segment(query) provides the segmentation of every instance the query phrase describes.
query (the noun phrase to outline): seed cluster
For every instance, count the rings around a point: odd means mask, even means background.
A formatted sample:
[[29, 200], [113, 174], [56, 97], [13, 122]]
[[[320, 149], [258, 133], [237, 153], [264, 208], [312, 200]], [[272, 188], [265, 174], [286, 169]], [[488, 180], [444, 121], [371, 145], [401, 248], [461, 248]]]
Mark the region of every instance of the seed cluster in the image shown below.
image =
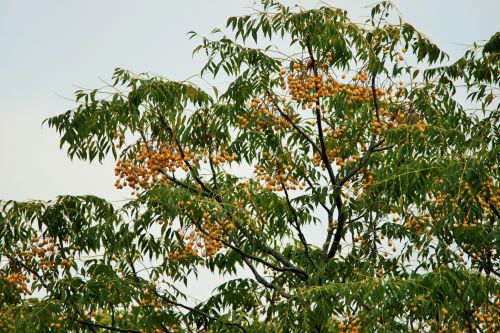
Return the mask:
[[497, 299], [492, 309], [481, 309], [475, 312], [473, 316], [476, 320], [476, 323], [471, 323], [471, 329], [474, 330], [479, 327], [485, 332], [497, 332], [500, 327], [500, 300], [499, 302], [500, 295], [496, 295]]
[[357, 333], [361, 332], [362, 327], [360, 318], [349, 313], [348, 312], [344, 319], [340, 319], [334, 318], [333, 321], [335, 322], [339, 332], [344, 333]]
[[184, 161], [189, 160], [194, 156], [187, 152], [183, 158], [178, 150], [172, 146], [161, 145], [157, 151], [153, 150], [152, 148], [143, 143], [139, 154], [135, 154], [130, 158], [123, 161], [118, 159], [115, 171], [115, 176], [119, 177], [115, 183], [115, 187], [121, 189], [127, 185], [137, 192], [140, 188], [149, 189], [155, 183], [159, 181], [168, 184], [168, 179], [164, 176], [163, 172], [173, 172], [179, 168], [186, 172], [188, 169]]
[[[372, 101], [372, 88], [362, 84], [366, 82], [369, 75], [365, 72], [361, 72], [352, 78], [353, 84], [344, 84], [335, 80], [333, 76], [326, 71], [329, 65], [324, 64], [320, 64], [319, 68], [325, 68], [324, 74], [315, 75], [310, 72], [311, 62], [305, 62], [303, 63], [294, 63], [292, 72], [286, 77], [286, 83], [284, 77], [282, 80], [282, 88], [288, 88], [288, 93], [292, 100], [299, 102], [303, 105], [303, 109], [315, 107], [316, 109], [320, 109], [319, 99], [323, 97], [333, 97], [338, 93], [344, 92], [350, 96], [347, 100], [347, 104], [349, 105], [355, 102], [368, 102]], [[380, 96], [384, 95], [386, 92], [378, 88], [377, 92]], [[281, 72], [284, 76], [286, 70]], [[322, 111], [327, 113], [327, 110]]]
[[38, 237], [33, 237], [31, 240], [31, 246], [26, 250], [20, 253], [20, 255], [23, 259], [23, 261], [29, 263], [36, 258], [37, 265], [43, 270], [48, 270], [52, 268], [56, 263], [55, 254], [56, 254], [55, 247], [55, 242], [50, 238], [42, 239]]
[[[239, 128], [259, 131], [267, 128], [271, 128], [276, 132], [284, 131], [292, 127], [290, 122], [284, 118], [282, 116], [279, 112], [279, 107], [271, 97], [268, 97], [265, 102], [259, 98], [253, 98], [250, 104], [251, 111], [246, 118], [237, 114], [236, 119], [239, 124]], [[284, 110], [287, 109], [285, 105]]]
[[60, 330], [62, 327], [64, 319], [65, 320], [69, 317], [68, 314], [64, 314], [60, 316], [59, 316], [56, 321], [50, 323], [49, 327], [56, 330]]
[[117, 147], [115, 148], [120, 148], [123, 146], [125, 139], [124, 133], [122, 132], [117, 132], [116, 130], [112, 130], [111, 132], [114, 138], [118, 141], [115, 146]]
[[[204, 212], [202, 218], [194, 226], [190, 225], [183, 231], [179, 230], [178, 235], [183, 241], [177, 244], [177, 248], [168, 254], [170, 259], [174, 261], [179, 262], [188, 258], [208, 258], [213, 256], [219, 252], [224, 246], [220, 240], [227, 238], [227, 232], [232, 230], [235, 226], [229, 218], [219, 222], [216, 218], [211, 217], [208, 212]], [[186, 213], [192, 216], [192, 212], [188, 208], [193, 202], [189, 201], [179, 201], [179, 209], [187, 208]]]
[[262, 166], [261, 167], [257, 163], [254, 167], [254, 172], [259, 189], [264, 189], [268, 191], [283, 191], [283, 187], [287, 190], [302, 190], [306, 184], [303, 182], [299, 182], [298, 180], [291, 176], [292, 165], [284, 165], [274, 173], [270, 175], [268, 171]]
[[[327, 157], [329, 162], [336, 165], [338, 169], [336, 170], [339, 172], [347, 166], [356, 165], [359, 160], [359, 155], [353, 155], [347, 158], [340, 156], [342, 151], [338, 148], [334, 148], [327, 151]], [[316, 152], [312, 156], [311, 160], [314, 166], [320, 167], [324, 170], [327, 168], [320, 154]]]
[[[432, 217], [434, 221], [439, 221], [450, 215], [450, 209], [453, 214], [450, 216], [460, 216], [454, 213], [462, 212], [464, 217], [452, 224], [455, 229], [460, 227], [464, 229], [477, 226], [481, 219], [487, 222], [489, 214], [493, 214], [491, 206], [495, 206], [500, 197], [500, 190], [494, 181], [494, 177], [490, 174], [485, 182], [480, 185], [480, 190], [476, 192], [473, 188], [474, 187], [462, 178], [459, 182], [459, 188], [458, 195], [452, 195], [448, 193], [444, 193], [440, 190], [428, 192], [429, 199], [426, 204], [433, 205]], [[477, 202], [481, 208], [480, 212], [475, 213], [479, 215], [471, 215], [469, 211], [462, 211], [459, 201], [464, 199], [473, 202]], [[445, 179], [437, 179], [437, 184], [441, 185], [445, 183]], [[490, 169], [496, 169], [495, 165]], [[490, 170], [486, 166], [485, 171]]]
[[15, 332], [16, 328], [13, 323], [14, 321], [14, 313], [9, 308], [5, 309], [5, 310], [0, 307], [0, 331], [3, 332]]
[[[35, 270], [39, 268], [45, 271], [53, 268], [57, 263], [56, 259], [55, 244], [51, 238], [42, 239], [39, 237], [32, 237], [30, 241], [31, 245], [26, 249], [17, 253], [19, 257], [19, 261], [24, 263], [27, 267], [35, 269]], [[28, 287], [32, 280], [36, 280], [36, 276], [31, 277], [29, 273], [26, 271], [22, 273], [12, 273], [3, 278], [15, 285], [16, 289], [22, 294], [31, 295], [32, 291]]]
[[189, 168], [186, 162], [191, 162], [196, 165], [202, 159], [204, 163], [208, 163], [209, 157], [214, 165], [234, 161], [236, 157], [223, 148], [220, 149], [220, 154], [216, 155], [203, 148], [198, 149], [198, 153], [187, 151], [179, 151], [176, 145], [171, 145], [161, 144], [156, 149], [143, 143], [139, 153], [132, 153], [130, 158], [123, 160], [118, 160], [114, 175], [118, 178], [115, 182], [115, 188], [122, 189], [127, 186], [133, 189], [133, 194], [137, 194], [140, 189], [149, 189], [155, 184], [159, 182], [166, 184], [170, 182], [165, 173], [181, 170], [187, 172]]
[[31, 295], [32, 293], [29, 289], [27, 284], [28, 280], [28, 277], [23, 274], [16, 273], [12, 273], [12, 274], [7, 275], [4, 279], [11, 283], [19, 293], [21, 293]]
[[[295, 112], [287, 113], [288, 119], [281, 117], [282, 113], [287, 111], [291, 104], [286, 103], [289, 99], [300, 104], [304, 110], [308, 108], [320, 111], [324, 114], [332, 111], [332, 106], [328, 104], [328, 99], [338, 96], [349, 105], [356, 103], [366, 103], [373, 104], [375, 92], [379, 108], [373, 115], [368, 128], [375, 134], [381, 134], [385, 131], [399, 126], [406, 127], [410, 130], [416, 129], [419, 133], [424, 133], [427, 127], [425, 122], [415, 114], [404, 114], [404, 99], [406, 92], [403, 82], [396, 88], [391, 86], [387, 90], [370, 86], [368, 73], [362, 70], [352, 77], [350, 83], [343, 83], [336, 79], [328, 70], [332, 57], [331, 51], [326, 53], [327, 62], [318, 62], [314, 65], [311, 59], [294, 63], [289, 71], [286, 67], [280, 71], [281, 86], [287, 96], [281, 98], [281, 108], [276, 97], [253, 98], [250, 103], [251, 112], [248, 117], [236, 116], [241, 128], [254, 128], [258, 130], [270, 126], [279, 131], [291, 127], [297, 116]], [[342, 140], [352, 126], [359, 123], [353, 109], [347, 109], [342, 117], [341, 122], [336, 128], [329, 128], [326, 123], [322, 125], [326, 141]], [[325, 153], [330, 163], [335, 163], [340, 171], [348, 165], [356, 163], [360, 158], [356, 154], [347, 158], [340, 158], [340, 149], [327, 144]], [[316, 167], [326, 168], [322, 156], [315, 151], [311, 159]], [[271, 190], [275, 190], [277, 179], [265, 179], [262, 187]], [[345, 73], [341, 78], [345, 80]], [[326, 98], [321, 105], [322, 98]], [[315, 121], [310, 125], [316, 125]], [[394, 103], [389, 106], [389, 102]]]

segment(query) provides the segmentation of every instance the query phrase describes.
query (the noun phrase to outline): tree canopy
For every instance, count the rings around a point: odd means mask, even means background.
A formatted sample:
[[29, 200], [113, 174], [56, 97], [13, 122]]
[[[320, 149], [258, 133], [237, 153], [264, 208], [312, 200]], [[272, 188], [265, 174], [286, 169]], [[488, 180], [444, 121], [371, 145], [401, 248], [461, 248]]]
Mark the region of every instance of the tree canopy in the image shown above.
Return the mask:
[[[99, 162], [111, 155], [116, 159], [116, 188], [132, 191], [133, 198], [120, 207], [95, 196], [61, 196], [51, 201], [0, 201], [0, 331], [7, 332], [397, 332], [409, 331], [498, 332], [500, 319], [500, 307], [498, 145], [500, 33], [485, 43], [476, 43], [453, 63], [439, 47], [399, 17], [389, 1], [374, 4], [367, 22], [354, 23], [343, 9], [326, 6], [313, 9], [287, 6], [274, 0], [262, 0], [252, 14], [228, 19], [226, 28], [205, 37], [189, 33], [199, 44], [195, 51], [208, 59], [200, 74], [207, 81], [223, 76], [230, 83], [205, 90], [189, 81], [175, 82], [162, 77], [116, 69], [111, 84], [104, 89], [76, 91], [76, 108], [46, 120], [47, 125], [57, 130], [70, 158]], [[204, 302], [192, 303], [178, 287], [202, 268], [226, 278]]]

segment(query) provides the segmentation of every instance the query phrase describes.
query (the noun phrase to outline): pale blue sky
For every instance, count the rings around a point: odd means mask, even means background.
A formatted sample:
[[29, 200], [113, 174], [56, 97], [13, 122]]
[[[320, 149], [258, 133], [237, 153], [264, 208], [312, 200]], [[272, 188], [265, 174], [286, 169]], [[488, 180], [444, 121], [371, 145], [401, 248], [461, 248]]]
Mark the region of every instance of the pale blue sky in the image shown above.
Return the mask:
[[[42, 119], [61, 113], [75, 105], [69, 100], [77, 86], [91, 88], [103, 86], [100, 79], [109, 80], [115, 67], [122, 67], [137, 72], [152, 71], [174, 79], [184, 79], [199, 72], [203, 58], [190, 56], [197, 42], [188, 40], [186, 32], [193, 30], [206, 35], [215, 27], [223, 27], [228, 16], [248, 13], [253, 0], [200, 0], [166, 1], [96, 0], [75, 1], [63, 0], [0, 0], [0, 199], [50, 199], [60, 194], [93, 194], [115, 200], [127, 197], [129, 192], [120, 192], [114, 189], [113, 161], [107, 160], [103, 165], [69, 161], [64, 152], [58, 149], [58, 135], [52, 130], [41, 126]], [[500, 29], [496, 16], [500, 11], [500, 0], [469, 1], [461, 0], [403, 0], [395, 2], [406, 21], [411, 23], [456, 58], [475, 40], [484, 40]], [[341, 0], [328, 2], [338, 7], [348, 9], [353, 19], [361, 21], [360, 15], [367, 10], [362, 8], [374, 1], [356, 1]], [[203, 284], [196, 284], [188, 293], [197, 298], [204, 298], [219, 279], [204, 274]], [[319, 1], [297, 1], [308, 6], [317, 5]]]
[[[39, 127], [43, 118], [66, 111], [75, 105], [65, 98], [71, 98], [76, 87], [94, 88], [103, 85], [100, 79], [109, 80], [114, 68], [121, 67], [137, 72], [151, 71], [165, 75], [172, 79], [183, 79], [197, 73], [202, 64], [202, 57], [190, 56], [196, 42], [188, 40], [186, 34], [190, 29], [206, 35], [215, 27], [223, 27], [228, 16], [247, 13], [253, 0], [219, 0], [207, 1], [197, 0], [169, 1], [91, 0], [82, 1], [42, 0], [0, 0], [0, 157], [0, 199], [52, 198], [60, 193], [93, 193], [115, 199], [126, 195], [113, 189], [112, 162], [103, 166], [68, 161], [64, 153], [58, 150], [58, 137], [51, 129]], [[489, 37], [500, 27], [494, 15], [500, 12], [500, 0], [471, 1], [447, 0], [431, 1], [427, 0], [411, 1], [395, 1], [404, 19], [425, 33], [453, 56], [457, 56], [465, 49], [464, 45]], [[367, 10], [362, 8], [373, 1], [328, 1], [335, 6], [348, 9], [354, 19], [361, 20], [360, 15]], [[315, 5], [320, 1], [297, 1], [308, 6]]]

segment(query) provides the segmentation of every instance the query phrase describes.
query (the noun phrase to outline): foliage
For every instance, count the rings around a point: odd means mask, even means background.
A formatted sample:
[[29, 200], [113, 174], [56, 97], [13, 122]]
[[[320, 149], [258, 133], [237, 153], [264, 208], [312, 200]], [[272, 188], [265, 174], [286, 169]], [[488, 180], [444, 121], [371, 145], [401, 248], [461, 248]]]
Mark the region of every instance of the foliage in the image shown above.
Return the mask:
[[[390, 2], [375, 3], [365, 24], [353, 23], [344, 10], [326, 6], [314, 9], [292, 8], [271, 0], [263, 0], [254, 14], [227, 19], [227, 35], [217, 29], [212, 39], [190, 34], [201, 42], [194, 52], [204, 52], [208, 61], [201, 71], [205, 78], [225, 76], [231, 83], [208, 92], [190, 83], [116, 69], [110, 90], [77, 91], [77, 108], [45, 121], [61, 134], [61, 144], [72, 158], [101, 161], [111, 153], [117, 160], [115, 187], [131, 189], [134, 198], [119, 208], [95, 196], [61, 196], [52, 201], [0, 202], [0, 330], [5, 332], [100, 331], [135, 332], [218, 332], [499, 331], [500, 311], [498, 147], [499, 32], [483, 45], [476, 44], [459, 59], [449, 64], [445, 53], [409, 24], [396, 17]], [[206, 301], [193, 305], [177, 287], [202, 268], [227, 278]], [[289, 43], [289, 47], [279, 50], [270, 42]], [[246, 178], [241, 171], [253, 167], [253, 173]], [[320, 243], [306, 240], [312, 237], [325, 239]], [[254, 277], [242, 278], [244, 269]]]

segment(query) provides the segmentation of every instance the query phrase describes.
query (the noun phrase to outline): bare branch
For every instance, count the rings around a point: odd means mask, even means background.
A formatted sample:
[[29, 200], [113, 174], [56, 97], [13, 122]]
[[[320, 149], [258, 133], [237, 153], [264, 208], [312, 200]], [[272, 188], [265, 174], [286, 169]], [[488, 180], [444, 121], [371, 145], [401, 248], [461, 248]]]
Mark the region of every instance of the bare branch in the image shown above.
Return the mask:
[[120, 328], [114, 327], [99, 323], [81, 319], [77, 319], [76, 321], [80, 324], [87, 326], [90, 326], [96, 328], [102, 328], [110, 331], [121, 332], [137, 333], [141, 333], [144, 331], [140, 330], [124, 328]]
[[[184, 214], [193, 222], [200, 231], [206, 235], [210, 235], [210, 237], [220, 242], [226, 246], [230, 248], [242, 256], [256, 261], [261, 263], [270, 268], [277, 271], [285, 272], [287, 271], [295, 273], [300, 276], [303, 280], [307, 280], [308, 276], [306, 272], [290, 264], [288, 267], [280, 267], [273, 264], [257, 256], [247, 253], [243, 250], [237, 245], [234, 245], [227, 241], [221, 238], [211, 235], [205, 230], [201, 226], [197, 221], [193, 219], [188, 213]], [[277, 252], [273, 250], [273, 254], [277, 255]], [[270, 247], [267, 252], [271, 254], [269, 251]], [[278, 255], [282, 258], [281, 254]]]
[[313, 267], [316, 269], [316, 265], [312, 258], [311, 257], [309, 251], [309, 246], [305, 237], [300, 227], [300, 222], [297, 213], [290, 200], [288, 192], [283, 182], [284, 181], [281, 181], [281, 185], [284, 192], [287, 203], [288, 206], [293, 216], [295, 223], [296, 224], [292, 223], [292, 225], [296, 230], [301, 241], [304, 247], [304, 251], [307, 258]]
[[211, 156], [212, 155], [212, 151], [210, 149], [209, 154], [209, 163], [211, 170], [212, 174], [212, 178], [213, 186], [214, 190], [217, 190], [218, 186], [217, 181], [217, 177], [215, 169], [213, 162], [213, 160]]
[[258, 273], [255, 267], [254, 267], [249, 259], [245, 257], [242, 257], [242, 258], [253, 273], [259, 283], [260, 283], [266, 287], [272, 289], [277, 290], [280, 294], [282, 296], [287, 299], [291, 297], [291, 295], [284, 291], [283, 288], [270, 282], [269, 282]]
[[200, 185], [202, 189], [209, 193], [212, 193], [212, 191], [206, 187], [205, 183], [198, 177], [197, 172], [193, 167], [189, 161], [185, 159], [185, 153], [179, 141], [172, 128], [168, 124], [159, 112], [158, 111], [158, 116], [160, 120], [165, 127], [167, 129], [175, 143], [182, 159], [191, 172], [192, 175], [196, 182]]
[[225, 325], [229, 326], [233, 326], [236, 327], [242, 331], [242, 332], [247, 333], [247, 330], [241, 325], [237, 323], [229, 322], [223, 319], [208, 314], [200, 310], [193, 307], [189, 306], [186, 305], [173, 300], [158, 292], [157, 290], [153, 289], [154, 294], [158, 297], [160, 298], [167, 303], [177, 307], [179, 307], [189, 311], [193, 312], [206, 318], [211, 320], [218, 321]]
[[[321, 108], [320, 99], [318, 98], [316, 102], [316, 106], [315, 110], [316, 116], [316, 121], [320, 143], [321, 148], [320, 155], [329, 175], [330, 181], [333, 187], [335, 188], [336, 182], [336, 177], [333, 171], [332, 166], [328, 158], [322, 125]], [[306, 40], [306, 44], [314, 74], [315, 77], [318, 77], [318, 73], [316, 61], [313, 52], [312, 47], [309, 35]]]
[[348, 181], [360, 171], [367, 163], [370, 157], [376, 150], [381, 144], [383, 144], [384, 140], [381, 140], [380, 142], [376, 144], [369, 147], [369, 148], [356, 167], [353, 169], [340, 180], [337, 185], [340, 188]]
[[[310, 186], [311, 190], [313, 193], [314, 194], [316, 193], [314, 189], [314, 186], [307, 176], [305, 179], [309, 186]], [[326, 206], [326, 204], [320, 201], [319, 200], [319, 204], [324, 208], [327, 213], [330, 213], [331, 209]]]
[[328, 254], [328, 250], [331, 240], [331, 239], [333, 236], [333, 210], [328, 210], [328, 219], [327, 217], [328, 225], [327, 236], [324, 243], [322, 247], [325, 258], [326, 258]]
[[[281, 116], [287, 120], [294, 129], [305, 139], [310, 143], [314, 150], [320, 154], [321, 154], [321, 150], [309, 135], [308, 135], [292, 120], [288, 114], [287, 114], [275, 103], [274, 105]], [[267, 91], [269, 97], [270, 96], [272, 95], [268, 92]]]

